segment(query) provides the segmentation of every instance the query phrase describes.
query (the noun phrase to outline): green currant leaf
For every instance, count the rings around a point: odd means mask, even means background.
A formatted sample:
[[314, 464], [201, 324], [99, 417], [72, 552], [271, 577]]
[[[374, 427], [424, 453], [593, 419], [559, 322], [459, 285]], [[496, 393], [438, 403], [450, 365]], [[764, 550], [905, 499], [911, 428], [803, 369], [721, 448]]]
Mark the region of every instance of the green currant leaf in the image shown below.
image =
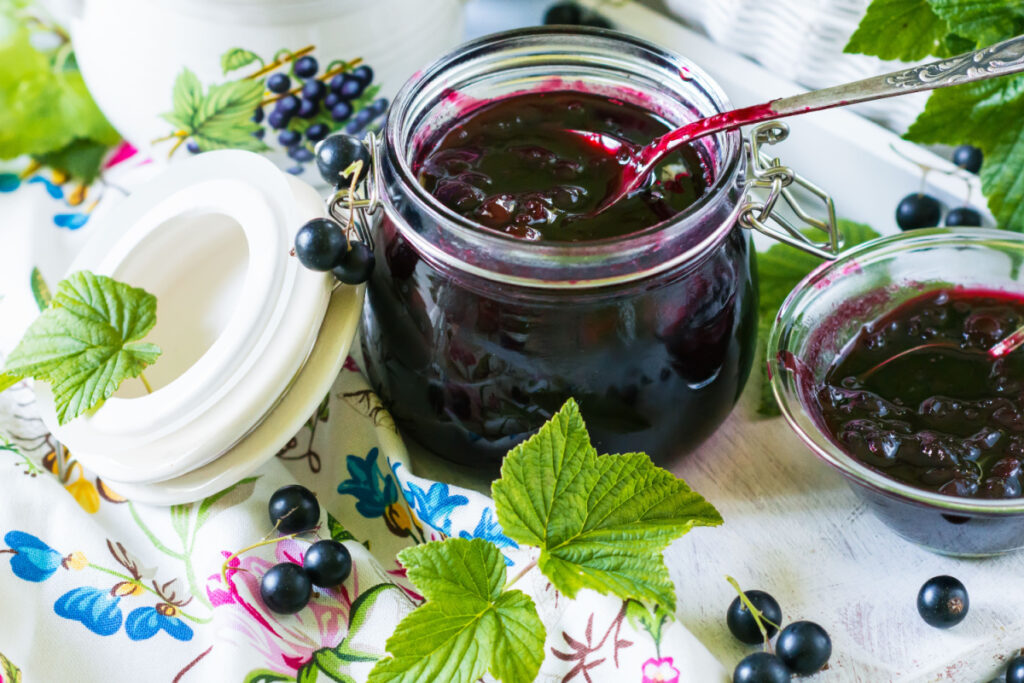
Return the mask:
[[1024, 4], [1018, 1], [998, 0], [927, 0], [935, 13], [947, 22], [950, 32], [975, 41], [983, 45], [988, 45], [1018, 34], [1024, 27]]
[[5, 373], [50, 382], [59, 423], [64, 424], [109, 398], [124, 379], [137, 376], [161, 354], [159, 347], [140, 341], [156, 323], [156, 298], [145, 291], [87, 271], [81, 271], [60, 282], [52, 303], [29, 328], [6, 362]]
[[203, 97], [203, 87], [197, 76], [186, 67], [176, 78], [172, 92], [172, 111], [161, 115], [167, 122], [176, 127], [186, 131], [193, 130], [195, 117]]
[[505, 683], [527, 683], [536, 677], [544, 657], [543, 648], [546, 632], [531, 598], [519, 590], [503, 590], [506, 578], [504, 558], [494, 545], [481, 539], [450, 538], [405, 549], [398, 556], [408, 571], [408, 577], [427, 598], [427, 602], [404, 618], [386, 644], [391, 656], [378, 662], [369, 676], [368, 683], [419, 683], [423, 681], [445, 681], [449, 683], [472, 683], [488, 672]]
[[36, 49], [25, 23], [13, 23], [0, 16], [0, 100], [0, 158], [13, 158], [24, 155], [42, 155], [60, 150], [80, 138], [108, 146], [117, 143], [119, 136], [105, 119], [88, 92], [80, 73], [65, 61], [58, 63], [48, 54]]
[[79, 182], [87, 185], [92, 183], [98, 175], [105, 155], [109, 148], [107, 144], [87, 139], [78, 138], [59, 150], [39, 155], [34, 155], [34, 159], [41, 164], [67, 173]]
[[4, 372], [6, 373], [0, 373], [0, 392], [4, 391], [14, 386], [23, 380], [25, 378], [20, 376], [11, 374]]
[[498, 519], [505, 533], [515, 541], [540, 548], [538, 567], [557, 589], [572, 599], [582, 587], [675, 608], [675, 592], [661, 553], [671, 541], [697, 526], [715, 526], [723, 521], [714, 507], [672, 474], [654, 465], [646, 454], [598, 455], [591, 443], [576, 402], [571, 399], [532, 438], [510, 451], [502, 464], [501, 477], [492, 487]]
[[928, 0], [874, 0], [869, 6], [864, 17], [844, 48], [844, 52], [868, 54], [891, 60], [915, 61], [939, 52], [942, 48], [942, 41], [949, 31], [949, 27], [945, 20], [934, 11]]
[[[767, 250], [757, 254], [759, 297], [758, 340], [757, 358], [760, 366], [764, 366], [767, 338], [781, 305], [797, 284], [813, 270], [822, 264], [822, 260], [811, 254], [785, 244], [775, 244]], [[837, 225], [843, 241], [844, 248], [852, 247], [879, 236], [873, 229], [866, 225], [839, 218]], [[757, 412], [764, 416], [777, 416], [779, 412], [767, 378], [762, 376]]]
[[36, 304], [40, 312], [46, 309], [50, 304], [52, 300], [52, 295], [48, 286], [41, 272], [38, 267], [34, 267], [31, 272], [30, 277], [30, 287]]
[[984, 150], [985, 159], [981, 172], [982, 189], [988, 200], [989, 208], [1002, 228], [1024, 232], [1024, 167], [1024, 128], [1020, 114], [1024, 109], [1024, 75], [999, 78], [938, 90], [929, 97], [925, 108], [904, 136], [908, 139], [920, 143], [971, 144]]
[[263, 61], [254, 53], [248, 50], [241, 48], [231, 48], [221, 56], [221, 66], [224, 74], [241, 68], [257, 61], [262, 65]]

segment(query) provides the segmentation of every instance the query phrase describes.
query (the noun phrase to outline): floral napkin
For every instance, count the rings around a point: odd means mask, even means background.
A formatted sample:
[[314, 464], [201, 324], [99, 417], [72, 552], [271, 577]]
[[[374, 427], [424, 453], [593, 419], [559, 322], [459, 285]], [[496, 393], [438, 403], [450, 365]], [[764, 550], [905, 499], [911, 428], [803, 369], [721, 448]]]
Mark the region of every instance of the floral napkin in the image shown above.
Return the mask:
[[[54, 441], [36, 414], [32, 389], [24, 384], [0, 395], [0, 616], [0, 683], [48, 681], [233, 681], [257, 683], [365, 680], [398, 622], [422, 601], [395, 556], [403, 547], [451, 536], [487, 539], [501, 548], [511, 573], [534, 559], [501, 532], [491, 499], [478, 493], [418, 477], [388, 413], [350, 358], [320, 408], [275, 457], [252, 476], [197, 503], [162, 507], [134, 503], [75, 462], [62, 482], [55, 475]], [[669, 613], [584, 590], [573, 601], [562, 596], [534, 569], [518, 585], [533, 598], [548, 632], [540, 681], [636, 681], [642, 683], [727, 682], [724, 667]], [[6, 266], [0, 272], [0, 356], [10, 350], [35, 313], [29, 282], [34, 265], [54, 284], [98, 220], [92, 220], [154, 173], [151, 165], [126, 144], [112, 155], [100, 180], [87, 190], [70, 191], [43, 173], [0, 172], [0, 250]], [[316, 492], [323, 511], [316, 537], [344, 540], [354, 559], [353, 575], [338, 589], [317, 589], [309, 606], [294, 615], [276, 615], [265, 608], [259, 596], [259, 576], [282, 560], [300, 563], [313, 535], [265, 546], [234, 556], [272, 531], [266, 503], [277, 487], [298, 482]]]

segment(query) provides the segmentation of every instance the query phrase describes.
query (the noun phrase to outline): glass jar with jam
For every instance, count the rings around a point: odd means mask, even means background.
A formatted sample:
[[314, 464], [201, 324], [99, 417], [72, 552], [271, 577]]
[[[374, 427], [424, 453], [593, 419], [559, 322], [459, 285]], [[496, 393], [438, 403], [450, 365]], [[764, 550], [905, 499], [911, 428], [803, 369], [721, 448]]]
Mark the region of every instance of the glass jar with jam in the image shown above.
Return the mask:
[[474, 466], [495, 467], [509, 449], [529, 436], [571, 396], [577, 400], [600, 452], [646, 452], [661, 460], [694, 449], [728, 416], [749, 374], [755, 345], [757, 296], [750, 235], [737, 222], [747, 203], [747, 165], [742, 137], [736, 130], [703, 138], [663, 161], [643, 188], [605, 212], [594, 215], [624, 159], [567, 130], [607, 133], [642, 144], [684, 122], [728, 109], [724, 95], [709, 77], [687, 60], [641, 40], [610, 31], [529, 29], [490, 36], [464, 46], [417, 74], [396, 97], [376, 152], [372, 194], [383, 210], [374, 228], [376, 266], [369, 284], [361, 341], [368, 376], [404, 432], [443, 457]]

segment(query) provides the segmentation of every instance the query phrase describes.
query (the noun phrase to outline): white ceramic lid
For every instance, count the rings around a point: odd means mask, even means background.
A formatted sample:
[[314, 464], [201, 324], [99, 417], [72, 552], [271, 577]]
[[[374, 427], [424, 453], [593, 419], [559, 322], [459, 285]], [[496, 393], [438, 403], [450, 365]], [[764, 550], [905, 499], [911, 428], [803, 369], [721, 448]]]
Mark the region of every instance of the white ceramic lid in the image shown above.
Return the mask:
[[48, 385], [36, 383], [42, 417], [53, 433], [84, 465], [105, 479], [129, 483], [157, 482], [182, 475], [211, 462], [243, 438], [270, 412], [305, 363], [324, 318], [333, 281], [331, 275], [307, 270], [289, 253], [296, 230], [309, 218], [324, 215], [324, 203], [314, 189], [279, 171], [269, 160], [252, 153], [234, 150], [205, 153], [170, 167], [110, 211], [94, 217], [96, 234], [68, 271], [91, 270], [143, 288], [158, 297], [157, 324], [145, 339], [161, 346], [164, 354], [145, 373], [155, 392], [147, 395], [140, 381], [127, 379], [116, 394], [95, 412], [58, 427]]

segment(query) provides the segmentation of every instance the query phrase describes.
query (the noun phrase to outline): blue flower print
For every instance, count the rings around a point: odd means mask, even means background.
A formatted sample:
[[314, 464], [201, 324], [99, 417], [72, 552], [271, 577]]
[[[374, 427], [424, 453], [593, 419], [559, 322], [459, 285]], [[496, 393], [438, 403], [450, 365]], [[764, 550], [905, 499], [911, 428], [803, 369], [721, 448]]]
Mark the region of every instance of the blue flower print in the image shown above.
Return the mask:
[[67, 619], [79, 621], [96, 634], [107, 637], [117, 632], [122, 623], [122, 614], [119, 606], [120, 598], [112, 595], [109, 590], [90, 587], [78, 587], [64, 594], [54, 603], [54, 611], [57, 615]]
[[348, 455], [346, 462], [350, 477], [338, 485], [338, 494], [351, 495], [357, 499], [356, 510], [366, 518], [378, 518], [384, 515], [387, 508], [398, 501], [398, 490], [394, 477], [389, 473], [384, 476], [377, 462], [379, 452], [376, 447], [370, 450], [365, 459], [354, 455]]
[[27, 182], [30, 184], [34, 184], [38, 183], [43, 185], [50, 197], [57, 199], [62, 199], [64, 195], [62, 188], [49, 180], [41, 176], [34, 176]]
[[7, 533], [4, 537], [4, 543], [15, 552], [10, 559], [11, 569], [15, 575], [24, 580], [34, 582], [41, 582], [51, 577], [62, 564], [63, 556], [36, 537], [27, 533], [15, 530]]
[[72, 230], [77, 230], [87, 223], [90, 214], [84, 213], [62, 213], [54, 215], [53, 220], [55, 225]]
[[[485, 507], [477, 524], [472, 533], [464, 531], [460, 531], [459, 536], [466, 539], [479, 538], [489, 541], [500, 548], [506, 547], [519, 548], [518, 544], [504, 534], [502, 529], [495, 517], [493, 509], [489, 507]], [[506, 565], [512, 565], [511, 561], [506, 558]]]
[[410, 482], [405, 489], [406, 497], [410, 502], [420, 520], [447, 535], [451, 534], [452, 523], [450, 516], [457, 507], [468, 504], [468, 497], [459, 494], [451, 495], [448, 484], [438, 483], [433, 483], [426, 492], [414, 483]]
[[125, 621], [125, 631], [129, 638], [136, 641], [149, 639], [155, 635], [162, 629], [174, 638], [180, 641], [187, 641], [192, 639], [194, 631], [177, 616], [178, 612], [177, 608], [170, 604], [162, 603], [152, 607], [140, 607], [129, 613]]

